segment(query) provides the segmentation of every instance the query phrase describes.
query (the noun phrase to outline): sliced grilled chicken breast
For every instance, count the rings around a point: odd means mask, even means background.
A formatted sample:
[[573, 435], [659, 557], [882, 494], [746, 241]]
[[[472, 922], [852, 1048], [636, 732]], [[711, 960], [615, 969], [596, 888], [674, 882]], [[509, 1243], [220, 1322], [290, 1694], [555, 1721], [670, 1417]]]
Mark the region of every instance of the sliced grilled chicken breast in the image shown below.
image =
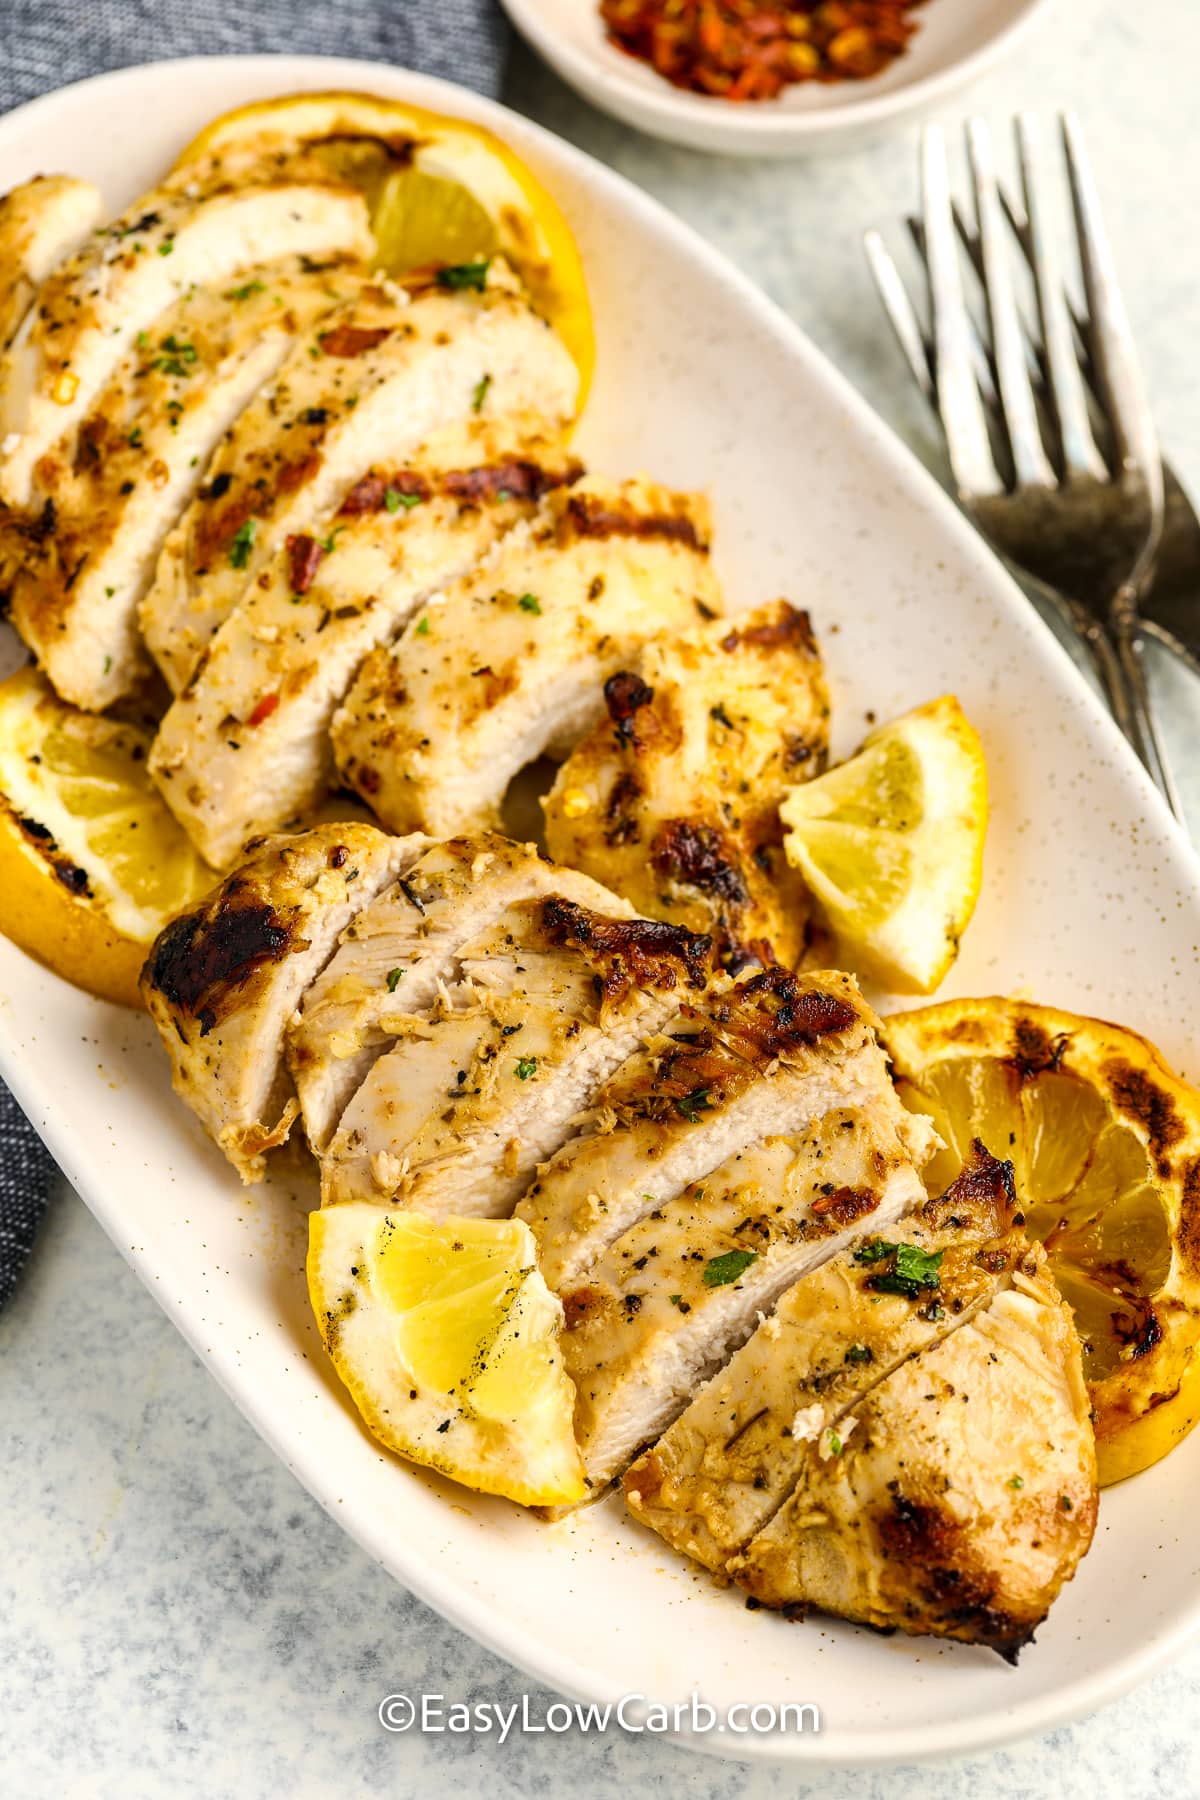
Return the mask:
[[517, 1210], [538, 1238], [540, 1267], [551, 1286], [564, 1291], [586, 1278], [592, 1265], [648, 1212], [677, 1198], [715, 1169], [770, 1137], [801, 1130], [830, 1111], [879, 1103], [913, 1161], [923, 1165], [936, 1141], [927, 1122], [896, 1107], [880, 1088], [880, 1055], [874, 1035], [875, 1017], [865, 1006], [852, 977], [833, 972], [796, 977], [776, 968], [746, 980], [724, 996], [703, 1002], [634, 1054], [596, 1094], [583, 1128], [544, 1167]]
[[704, 501], [638, 480], [616, 485], [589, 478], [569, 492], [551, 495], [533, 525], [511, 532], [491, 557], [406, 630], [396, 645], [368, 657], [333, 725], [334, 750], [343, 776], [393, 829], [425, 829], [436, 835], [496, 827], [509, 780], [545, 751], [564, 753], [602, 708], [601, 682], [652, 632], [682, 629], [721, 609], [720, 593], [707, 554], [708, 514]]
[[298, 1108], [283, 1058], [284, 1031], [304, 991], [330, 956], [339, 935], [357, 911], [414, 863], [424, 843], [390, 837], [371, 826], [344, 823], [317, 827], [298, 836], [270, 838], [250, 848], [247, 859], [195, 910], [172, 921], [155, 942], [142, 974], [142, 994], [171, 1058], [175, 1087], [247, 1182], [262, 1176], [265, 1151], [285, 1140]]
[[96, 234], [50, 275], [1, 366], [0, 496], [15, 506], [26, 506], [34, 499], [38, 462], [58, 444], [71, 440], [107, 381], [139, 336], [191, 286], [215, 287], [247, 268], [290, 255], [346, 253], [369, 259], [372, 247], [365, 204], [357, 192], [331, 186], [280, 183], [190, 194], [186, 188], [163, 189], [142, 198], [134, 209]]
[[84, 708], [100, 709], [132, 691], [148, 667], [137, 624], [138, 604], [151, 582], [165, 535], [198, 488], [215, 446], [237, 416], [282, 363], [296, 335], [330, 310], [329, 285], [336, 281], [362, 284], [361, 267], [331, 256], [318, 267], [308, 255], [240, 272], [234, 287], [190, 288], [137, 342], [81, 424], [71, 454], [47, 453], [38, 464], [39, 491], [49, 503], [36, 530], [25, 532], [26, 554], [12, 597], [12, 618], [60, 693]]
[[751, 957], [795, 966], [803, 951], [809, 906], [804, 886], [784, 858], [778, 808], [786, 787], [823, 768], [827, 751], [829, 702], [821, 662], [806, 614], [780, 600], [738, 617], [659, 637], [642, 647], [633, 666], [610, 676], [604, 685], [605, 715], [563, 765], [544, 803], [547, 847], [556, 860], [603, 877], [643, 914], [711, 932], [734, 967]]
[[210, 468], [208, 481], [166, 542], [141, 619], [149, 646], [176, 692], [186, 684], [218, 627], [261, 575], [288, 537], [307, 534], [328, 545], [339, 521], [334, 517], [354, 486], [372, 470], [402, 467], [424, 442], [454, 422], [538, 411], [551, 423], [572, 415], [579, 377], [563, 345], [521, 297], [508, 272], [493, 264], [484, 292], [428, 290], [413, 299], [391, 285], [365, 287], [359, 298], [299, 342], [274, 383], [242, 414]]
[[485, 834], [431, 845], [399, 883], [379, 894], [344, 930], [334, 956], [306, 994], [289, 1035], [289, 1058], [310, 1146], [318, 1153], [326, 1148], [346, 1106], [381, 1053], [395, 1042], [392, 1025], [430, 1010], [440, 995], [461, 978], [460, 952], [515, 902], [554, 894], [611, 917], [629, 916], [629, 908], [590, 879], [550, 864], [530, 845], [516, 844], [502, 837]]
[[0, 349], [9, 347], [39, 288], [60, 261], [73, 253], [102, 221], [105, 208], [102, 194], [93, 184], [64, 175], [38, 176], [0, 197]]
[[150, 766], [170, 805], [205, 857], [217, 867], [227, 866], [247, 837], [278, 828], [318, 802], [336, 774], [328, 734], [332, 716], [368, 650], [389, 638], [434, 591], [466, 573], [504, 532], [534, 509], [541, 495], [579, 472], [563, 448], [552, 408], [564, 397], [560, 382], [539, 393], [538, 371], [558, 372], [556, 359], [532, 363], [527, 398], [539, 410], [510, 419], [457, 421], [389, 477], [375, 472], [357, 485], [328, 537], [328, 552], [312, 534], [291, 534], [215, 635], [188, 685], [162, 720]]
[[941, 1199], [931, 1199], [897, 1226], [894, 1235], [919, 1252], [931, 1286], [897, 1277], [892, 1257], [876, 1255], [877, 1236], [842, 1252], [790, 1288], [747, 1343], [699, 1392], [662, 1438], [630, 1467], [622, 1480], [630, 1510], [673, 1546], [721, 1573], [782, 1506], [813, 1455], [825, 1461], [835, 1440], [849, 1442], [858, 1428], [844, 1423], [863, 1397], [909, 1358], [964, 1324], [1008, 1285], [1029, 1248], [1015, 1221], [1010, 1167], [983, 1155], [977, 1157]]
[[325, 1203], [354, 1198], [402, 1203], [428, 1215], [504, 1216], [524, 1189], [537, 1164], [560, 1145], [597, 1085], [627, 1056], [642, 1033], [655, 1030], [689, 990], [703, 987], [711, 968], [710, 941], [656, 922], [606, 917], [558, 896], [517, 903], [480, 937], [460, 950], [463, 985], [441, 1017], [396, 1020], [397, 1046], [377, 1059], [349, 1105], [322, 1161], [322, 1198]]
[[958, 1183], [894, 1230], [905, 1248], [870, 1237], [791, 1288], [749, 1341], [700, 1392], [663, 1438], [628, 1470], [623, 1485], [631, 1510], [672, 1544], [716, 1571], [732, 1574], [760, 1601], [800, 1612], [810, 1604], [874, 1625], [964, 1638], [1015, 1656], [1087, 1548], [1095, 1518], [1095, 1467], [1077, 1344], [1067, 1311], [1050, 1285], [1042, 1252], [1026, 1240], [1013, 1204], [1011, 1170], [978, 1147]]
[[[925, 1200], [924, 1190], [887, 1105], [873, 1102], [862, 1108], [832, 1110], [802, 1131], [780, 1134], [737, 1154], [673, 1200], [654, 1208], [593, 1263], [582, 1284], [562, 1290], [567, 1327], [562, 1340], [565, 1364], [577, 1388], [576, 1432], [590, 1484], [601, 1488], [682, 1411], [700, 1382], [714, 1375], [786, 1289], [869, 1229], [881, 1230]], [[881, 1053], [877, 1052], [877, 1079], [887, 1080]]]

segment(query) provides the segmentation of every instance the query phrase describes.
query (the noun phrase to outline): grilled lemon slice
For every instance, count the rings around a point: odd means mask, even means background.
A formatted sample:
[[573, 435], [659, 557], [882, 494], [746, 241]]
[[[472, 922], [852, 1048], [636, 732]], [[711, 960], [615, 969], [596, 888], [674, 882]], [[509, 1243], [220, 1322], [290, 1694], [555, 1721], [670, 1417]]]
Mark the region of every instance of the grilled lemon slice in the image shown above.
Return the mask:
[[149, 780], [145, 767], [150, 735], [133, 725], [78, 711], [57, 698], [42, 676], [28, 667], [0, 685], [0, 931], [63, 977], [97, 995], [132, 1006], [138, 1006], [137, 977], [149, 944], [170, 916], [192, 904], [215, 880]]
[[578, 1501], [587, 1492], [573, 1430], [574, 1391], [557, 1346], [563, 1311], [536, 1269], [533, 1234], [522, 1222], [458, 1218], [436, 1223], [414, 1214], [351, 1201], [311, 1213], [307, 1270], [310, 1298], [327, 1350], [372, 1436], [409, 1459], [432, 1467], [468, 1487], [536, 1506]]
[[987, 778], [982, 743], [955, 698], [946, 695], [873, 732], [853, 758], [812, 781], [792, 788], [780, 807], [788, 859], [798, 869], [837, 937], [848, 961], [895, 992], [934, 992], [953, 961], [979, 895], [987, 814]]
[[958, 1171], [973, 1137], [1012, 1162], [1028, 1228], [1044, 1242], [1059, 1288], [1074, 1310], [1093, 1404], [1101, 1482], [1110, 1484], [1155, 1463], [1192, 1428], [1200, 1411], [1200, 1093], [1180, 1081], [1146, 1040], [1117, 1026], [1022, 1002], [986, 999], [955, 1001], [890, 1017], [884, 1034], [901, 1096], [910, 1109], [931, 1115], [947, 1145], [927, 1172], [932, 1191], [941, 1192]]
[[215, 119], [182, 153], [172, 174], [219, 159], [222, 174], [237, 179], [258, 168], [287, 169], [316, 165], [362, 189], [368, 202], [382, 265], [395, 276], [434, 264], [468, 266], [502, 254], [518, 272], [535, 307], [558, 331], [581, 372], [581, 408], [594, 364], [594, 334], [581, 261], [571, 233], [556, 202], [520, 158], [487, 129], [469, 122], [366, 93], [330, 92], [287, 96], [242, 107]]

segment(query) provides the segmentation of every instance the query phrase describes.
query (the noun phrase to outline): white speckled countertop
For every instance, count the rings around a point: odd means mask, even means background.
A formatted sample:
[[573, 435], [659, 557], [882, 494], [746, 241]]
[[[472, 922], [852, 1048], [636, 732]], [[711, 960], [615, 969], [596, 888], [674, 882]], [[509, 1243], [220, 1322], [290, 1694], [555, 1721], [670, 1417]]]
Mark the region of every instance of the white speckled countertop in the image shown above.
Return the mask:
[[[733, 1796], [1035, 1796], [1105, 1800], [1200, 1793], [1200, 1646], [1103, 1715], [1014, 1749], [954, 1765], [817, 1776], [703, 1760], [644, 1736], [551, 1734], [495, 1739], [384, 1732], [375, 1709], [389, 1691], [444, 1693], [447, 1701], [517, 1700], [525, 1681], [400, 1591], [295, 1484], [220, 1392], [72, 1194], [61, 1192], [20, 1292], [0, 1319], [0, 1669], [0, 1792], [25, 1796], [238, 1797], [387, 1793], [614, 1796], [627, 1790]], [[1200, 359], [1195, 356], [1195, 292], [1200, 282], [1200, 157], [1196, 153], [1194, 72], [1200, 68], [1200, 11], [1191, 0], [1062, 0], [1019, 59], [994, 74], [972, 98], [997, 124], [1018, 107], [1077, 107], [1088, 132], [1166, 447], [1184, 479], [1200, 494]], [[912, 137], [809, 163], [722, 163], [655, 144], [597, 115], [519, 53], [509, 83], [511, 101], [647, 187], [753, 273], [925, 458], [936, 465], [937, 443], [904, 375], [868, 285], [858, 242], [866, 225], [896, 218], [915, 195]], [[1200, 694], [1188, 676], [1167, 681], [1170, 733], [1192, 818], [1200, 822]]]

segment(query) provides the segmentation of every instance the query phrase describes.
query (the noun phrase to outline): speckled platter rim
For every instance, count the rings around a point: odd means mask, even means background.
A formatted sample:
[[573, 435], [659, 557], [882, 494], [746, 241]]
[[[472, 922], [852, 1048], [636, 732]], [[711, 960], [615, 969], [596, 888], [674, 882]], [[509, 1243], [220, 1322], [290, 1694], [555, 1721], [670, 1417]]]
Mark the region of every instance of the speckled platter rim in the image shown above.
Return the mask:
[[[1151, 1035], [1193, 1079], [1200, 1071], [1187, 1027], [1200, 1011], [1200, 871], [1137, 763], [1050, 635], [929, 476], [780, 312], [691, 232], [630, 185], [524, 119], [441, 82], [375, 66], [320, 58], [223, 58], [122, 71], [46, 97], [0, 121], [0, 187], [52, 166], [97, 177], [115, 202], [141, 191], [206, 117], [253, 96], [310, 87], [365, 87], [478, 118], [507, 136], [557, 191], [579, 233], [597, 304], [601, 364], [580, 447], [626, 472], [644, 462], [666, 481], [712, 481], [724, 573], [736, 605], [784, 587], [817, 610], [837, 699], [835, 749], [852, 747], [868, 709], [885, 716], [953, 684], [986, 736], [996, 805], [984, 898], [946, 994], [1032, 988], [1045, 1001], [1120, 1017]], [[826, 1717], [819, 1737], [684, 1737], [692, 1747], [735, 1758], [862, 1766], [978, 1751], [1090, 1712], [1148, 1675], [1200, 1627], [1200, 1573], [1191, 1522], [1200, 1462], [1200, 1433], [1159, 1468], [1104, 1496], [1098, 1544], [1016, 1672], [982, 1652], [874, 1636], [827, 1620], [800, 1627], [746, 1611], [604, 1503], [552, 1529], [398, 1464], [369, 1444], [327, 1370], [302, 1298], [304, 1179], [284, 1167], [262, 1192], [245, 1193], [169, 1088], [148, 1021], [86, 999], [0, 941], [0, 1070], [94, 1214], [227, 1392], [302, 1483], [393, 1575], [452, 1622], [544, 1683], [586, 1701], [637, 1691], [661, 1700], [816, 1700]]]

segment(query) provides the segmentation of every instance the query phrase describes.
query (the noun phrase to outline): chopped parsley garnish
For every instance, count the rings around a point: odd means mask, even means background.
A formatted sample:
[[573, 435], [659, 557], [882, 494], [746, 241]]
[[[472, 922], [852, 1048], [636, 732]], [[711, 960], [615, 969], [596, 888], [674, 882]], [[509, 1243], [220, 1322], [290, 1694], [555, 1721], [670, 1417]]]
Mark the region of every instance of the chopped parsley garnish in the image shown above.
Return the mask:
[[132, 448], [142, 448], [143, 436], [141, 427], [136, 427], [128, 433], [127, 444]]
[[481, 292], [485, 289], [490, 259], [457, 264], [438, 269], [436, 278], [438, 286], [451, 291], [473, 290]]
[[384, 491], [384, 508], [390, 514], [395, 514], [401, 507], [401, 495], [397, 489], [389, 486]]
[[749, 1266], [757, 1260], [757, 1253], [749, 1250], [734, 1249], [705, 1262], [702, 1277], [705, 1287], [718, 1287], [736, 1282]]
[[[868, 1285], [877, 1293], [894, 1294], [914, 1300], [924, 1291], [936, 1289], [940, 1283], [940, 1269], [944, 1252], [926, 1252], [914, 1245], [900, 1244], [884, 1246], [884, 1253], [890, 1252], [895, 1256], [892, 1268], [871, 1277]], [[882, 1260], [879, 1244], [856, 1251], [856, 1260], [871, 1262]], [[863, 1250], [875, 1251], [874, 1255], [864, 1255]]]
[[243, 301], [265, 290], [265, 284], [261, 281], [256, 279], [248, 282], [243, 285], [226, 291], [224, 297], [229, 300], [238, 301]]
[[386, 980], [387, 988], [389, 992], [394, 992], [398, 984], [403, 978], [405, 973], [404, 969], [398, 967], [390, 970], [387, 975]]
[[174, 237], [169, 237], [162, 242], [158, 247], [158, 254], [161, 256], [167, 256], [173, 253], [174, 247]]
[[1024, 1479], [1018, 1474], [1011, 1477], [1008, 1484], [1011, 1489], [1016, 1490], [1022, 1489], [1025, 1486]]
[[189, 342], [181, 342], [172, 334], [163, 339], [161, 348], [164, 353], [155, 359], [153, 368], [177, 378], [186, 378], [191, 372], [191, 367], [198, 359], [198, 354], [194, 346]]
[[231, 543], [229, 551], [229, 561], [232, 567], [239, 570], [245, 569], [248, 565], [257, 529], [257, 519], [249, 518], [240, 526]]
[[481, 411], [489, 389], [492, 384], [492, 378], [490, 374], [485, 374], [477, 384], [473, 392], [472, 403], [472, 409], [476, 414]]
[[1071, 1512], [1073, 1509], [1073, 1503], [1071, 1499], [1068, 1495], [1064, 1494], [1060, 1496], [1060, 1507], [1065, 1512]]
[[318, 540], [321, 550], [327, 555], [331, 554], [335, 548], [337, 538], [347, 528], [343, 526], [334, 528], [324, 540]]
[[698, 1123], [701, 1111], [711, 1108], [710, 1090], [706, 1088], [699, 1088], [684, 1096], [677, 1098], [674, 1103], [676, 1110], [690, 1123]]
[[842, 1441], [836, 1432], [830, 1429], [827, 1436], [826, 1445], [827, 1454], [831, 1457], [835, 1457], [841, 1454], [843, 1447]]
[[143, 350], [148, 347], [149, 341], [148, 334], [144, 329], [139, 331], [135, 340], [136, 347]]
[[520, 1058], [515, 1065], [516, 1076], [522, 1081], [530, 1079], [535, 1073], [537, 1069], [537, 1056], [529, 1056]]
[[540, 603], [536, 596], [531, 593], [527, 592], [519, 596], [517, 604], [522, 611], [533, 615], [540, 616], [542, 612]]
[[430, 631], [430, 626], [428, 616], [423, 615], [416, 625], [415, 629], [416, 635], [428, 636]]
[[873, 1352], [867, 1344], [855, 1343], [848, 1347], [843, 1360], [848, 1364], [857, 1365], [867, 1364], [873, 1361]]
[[733, 723], [729, 717], [722, 702], [709, 708], [710, 717], [728, 729], [733, 730]]
[[861, 1264], [872, 1264], [886, 1259], [896, 1247], [890, 1243], [883, 1240], [876, 1240], [857, 1247], [854, 1252], [854, 1260]]

